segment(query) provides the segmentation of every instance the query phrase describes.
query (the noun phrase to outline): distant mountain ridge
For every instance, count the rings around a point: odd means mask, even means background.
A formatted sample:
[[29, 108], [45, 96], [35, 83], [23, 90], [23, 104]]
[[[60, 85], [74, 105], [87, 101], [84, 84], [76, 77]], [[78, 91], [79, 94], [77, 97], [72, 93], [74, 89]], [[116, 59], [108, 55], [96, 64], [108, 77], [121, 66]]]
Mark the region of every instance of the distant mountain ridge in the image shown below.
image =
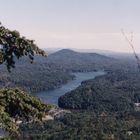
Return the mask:
[[110, 57], [109, 57], [95, 53], [86, 53], [78, 52], [68, 49], [63, 49], [61, 50], [56, 52], [48, 56], [48, 61], [53, 60], [57, 61], [61, 61], [62, 62], [68, 60], [66, 61], [75, 60], [76, 62], [77, 58], [79, 61], [81, 58], [81, 61], [91, 61], [91, 59], [95, 61], [99, 60], [98, 61], [102, 59], [103, 60], [110, 60], [115, 59]]
[[[109, 50], [105, 50], [95, 49], [81, 49], [75, 48], [71, 48], [68, 50], [72, 50], [76, 52], [83, 53], [95, 53], [109, 57], [111, 57], [119, 59], [129, 59], [127, 58], [131, 59], [134, 59], [134, 56], [132, 52], [131, 51], [129, 52], [117, 52]], [[44, 48], [44, 50], [48, 52], [48, 55], [55, 53], [61, 50], [64, 50], [61, 48], [46, 48], [48, 49]], [[140, 55], [139, 52], [138, 55]]]
[[93, 54], [102, 56], [106, 57], [105, 56], [101, 54], [96, 52], [97, 51], [93, 52], [94, 51], [90, 52], [86, 52], [78, 51], [71, 49], [63, 49], [56, 51], [51, 54], [51, 56], [58, 55], [67, 54], [71, 54], [75, 55], [73, 54], [77, 55], [84, 54], [82, 55], [89, 54]]
[[114, 58], [109, 57], [95, 53], [82, 53], [76, 52], [72, 50], [67, 49], [63, 49], [63, 50], [58, 51], [48, 56], [47, 61], [47, 62], [52, 63], [56, 65], [65, 69], [65, 70], [76, 71], [91, 71], [95, 70], [104, 69], [109, 66], [116, 62], [117, 60]]

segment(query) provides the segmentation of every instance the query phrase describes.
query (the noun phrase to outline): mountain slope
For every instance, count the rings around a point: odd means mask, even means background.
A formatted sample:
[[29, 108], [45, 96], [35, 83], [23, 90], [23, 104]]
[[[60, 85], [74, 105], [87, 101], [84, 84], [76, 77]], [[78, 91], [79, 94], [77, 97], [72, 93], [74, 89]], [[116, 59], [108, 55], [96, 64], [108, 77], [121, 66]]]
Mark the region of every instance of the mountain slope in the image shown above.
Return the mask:
[[98, 61], [112, 60], [112, 58], [104, 56], [105, 55], [101, 55], [96, 53], [82, 53], [76, 52], [72, 50], [66, 49], [62, 49], [64, 50], [61, 50], [57, 52], [50, 55], [49, 54], [48, 61], [55, 61], [66, 62], [77, 61], [75, 62], [80, 61], [78, 62], [83, 61], [95, 61], [93, 62]]
[[64, 49], [50, 55], [46, 58], [39, 56], [35, 56], [35, 60], [33, 64], [30, 64], [29, 59], [25, 57], [16, 63], [16, 68], [10, 73], [8, 73], [5, 66], [0, 66], [0, 87], [19, 87], [27, 90], [28, 91], [35, 92], [52, 89], [56, 88], [60, 86], [68, 81], [73, 79], [73, 77], [70, 73], [70, 72], [81, 71], [79, 72], [87, 71], [91, 71], [104, 69], [106, 70], [108, 69], [117, 62], [116, 60], [105, 56], [94, 53], [80, 53], [69, 50]]
[[49, 56], [47, 61], [63, 68], [69, 71], [91, 71], [101, 69], [106, 69], [110, 67], [110, 65], [112, 65], [118, 61], [113, 58], [108, 57], [95, 53], [79, 53], [71, 50], [65, 49], [64, 49], [50, 55]]
[[133, 70], [128, 72], [125, 70], [119, 70], [121, 71], [117, 71], [111, 72], [103, 76], [95, 78], [95, 79], [82, 82], [82, 83], [79, 87], [72, 91], [71, 91], [60, 97], [58, 101], [58, 105], [62, 108], [73, 109], [85, 109], [97, 111], [101, 112], [104, 111], [111, 112], [126, 111], [130, 111], [134, 110], [135, 106], [134, 103], [139, 103], [140, 101], [140, 93], [139, 95], [140, 89], [139, 90], [140, 84], [140, 77], [139, 73], [134, 73]]

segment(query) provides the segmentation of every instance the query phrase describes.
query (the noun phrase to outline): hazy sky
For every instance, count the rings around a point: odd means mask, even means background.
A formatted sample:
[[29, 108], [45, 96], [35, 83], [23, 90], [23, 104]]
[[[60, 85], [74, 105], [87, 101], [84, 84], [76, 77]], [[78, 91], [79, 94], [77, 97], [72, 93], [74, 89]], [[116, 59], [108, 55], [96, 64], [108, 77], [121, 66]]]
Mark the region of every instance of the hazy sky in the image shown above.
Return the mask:
[[11, 29], [15, 29], [21, 32], [21, 34], [25, 36], [35, 40], [38, 45], [42, 48], [70, 48], [93, 49], [113, 50], [117, 51], [125, 51], [132, 52], [131, 49], [124, 39], [121, 33], [121, 27], [128, 33], [132, 31], [134, 32], [134, 44], [136, 49], [140, 52], [140, 0], [0, 0], [0, 20], [2, 24]]

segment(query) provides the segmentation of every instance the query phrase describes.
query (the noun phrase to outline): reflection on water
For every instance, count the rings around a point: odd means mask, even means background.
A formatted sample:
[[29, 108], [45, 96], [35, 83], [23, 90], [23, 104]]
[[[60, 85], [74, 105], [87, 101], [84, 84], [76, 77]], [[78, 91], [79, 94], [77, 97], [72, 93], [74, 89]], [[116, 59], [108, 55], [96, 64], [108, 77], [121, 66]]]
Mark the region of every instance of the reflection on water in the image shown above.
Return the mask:
[[56, 106], [58, 102], [58, 98], [68, 92], [75, 89], [82, 84], [81, 83], [81, 82], [86, 80], [93, 79], [98, 76], [103, 75], [106, 73], [102, 71], [99, 71], [95, 72], [87, 72], [83, 73], [82, 71], [82, 73], [78, 72], [72, 74], [76, 76], [76, 78], [74, 80], [70, 81], [66, 84], [63, 85], [59, 88], [52, 90], [46, 91], [35, 93], [35, 96], [39, 97], [43, 102], [48, 103], [55, 104]]

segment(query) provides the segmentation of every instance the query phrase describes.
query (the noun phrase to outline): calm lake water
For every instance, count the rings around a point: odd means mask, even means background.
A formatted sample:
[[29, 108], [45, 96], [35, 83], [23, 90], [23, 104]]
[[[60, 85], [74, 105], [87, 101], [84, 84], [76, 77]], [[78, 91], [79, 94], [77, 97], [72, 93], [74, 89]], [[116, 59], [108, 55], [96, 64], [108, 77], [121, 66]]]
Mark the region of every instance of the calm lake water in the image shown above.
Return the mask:
[[63, 85], [59, 88], [52, 90], [40, 92], [33, 94], [38, 97], [45, 103], [49, 103], [57, 105], [58, 103], [58, 98], [68, 92], [75, 89], [79, 86], [80, 86], [82, 81], [93, 79], [98, 76], [104, 75], [106, 73], [102, 71], [98, 71], [96, 72], [81, 72], [83, 73], [79, 72], [73, 73], [74, 76], [75, 74], [75, 79]]

